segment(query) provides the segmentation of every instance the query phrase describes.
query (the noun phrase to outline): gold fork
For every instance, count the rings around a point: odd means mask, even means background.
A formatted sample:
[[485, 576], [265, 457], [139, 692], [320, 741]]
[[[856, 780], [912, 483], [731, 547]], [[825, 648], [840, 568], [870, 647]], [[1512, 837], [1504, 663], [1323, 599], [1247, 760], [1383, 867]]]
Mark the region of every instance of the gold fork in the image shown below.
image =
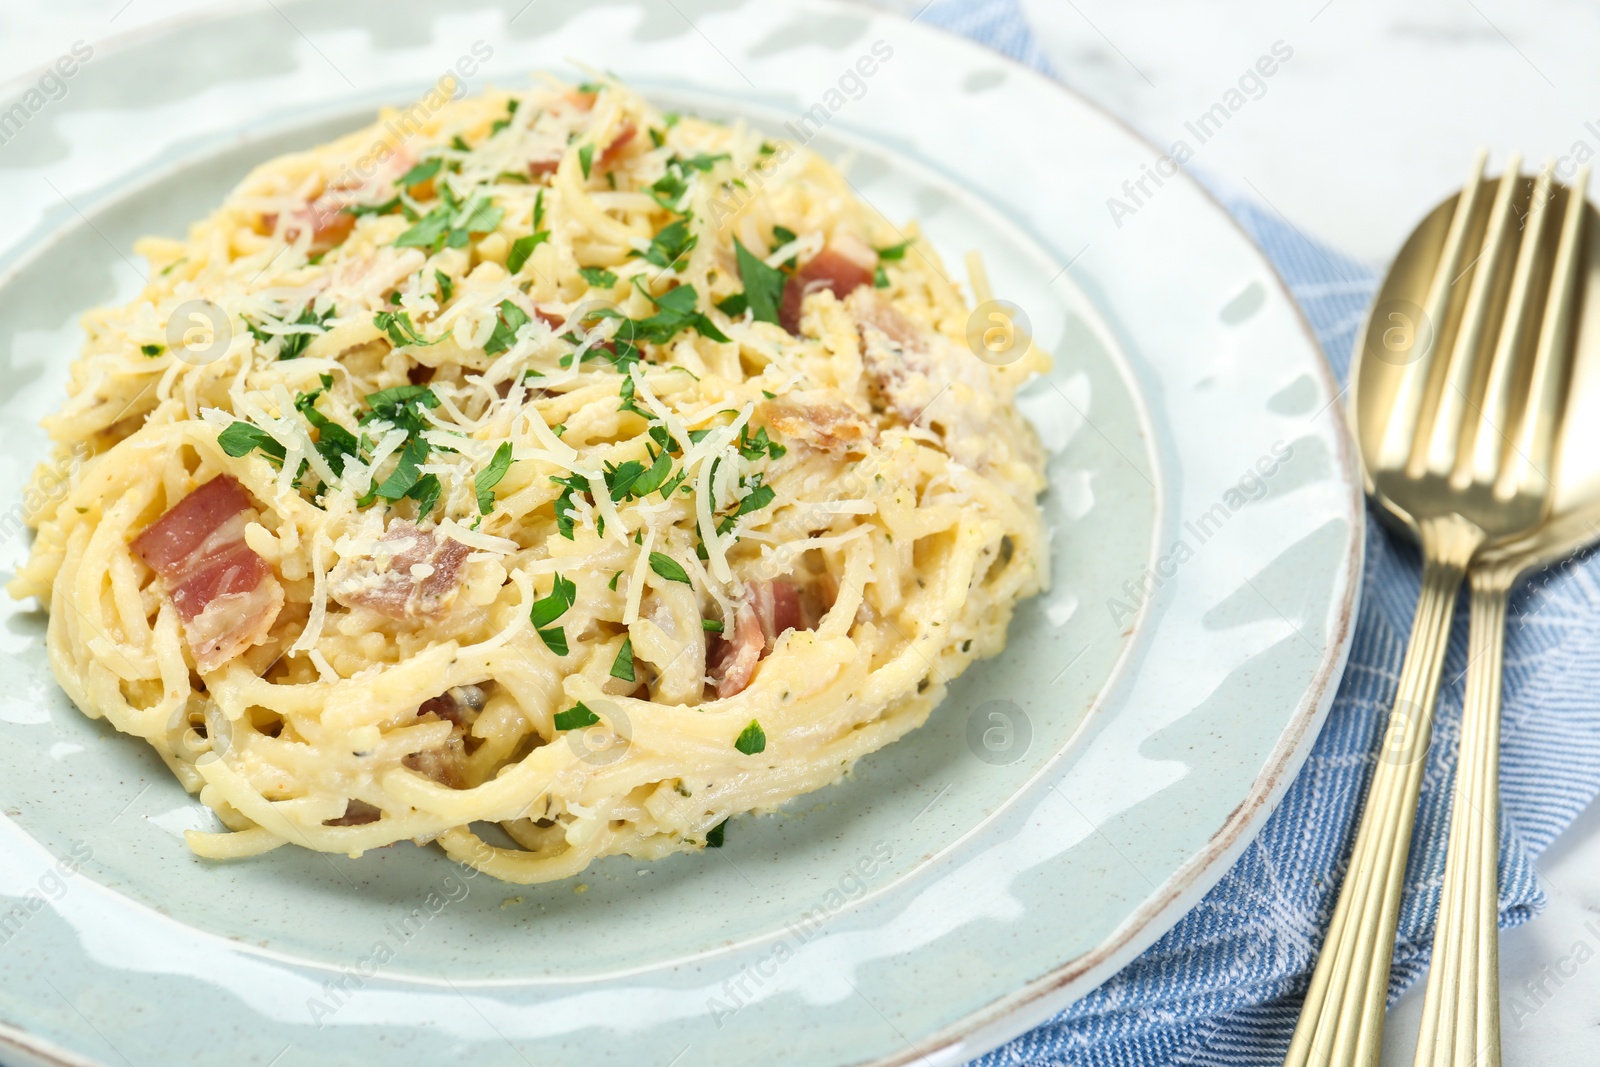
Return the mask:
[[[1598, 216], [1586, 204], [1588, 169], [1582, 169], [1570, 189], [1536, 186], [1527, 228], [1548, 241], [1548, 230], [1559, 222], [1559, 239], [1535, 361], [1559, 361], [1570, 347], [1573, 353], [1564, 417], [1553, 405], [1527, 418], [1561, 423], [1551, 455], [1528, 457], [1553, 466], [1552, 504], [1544, 522], [1514, 542], [1487, 546], [1471, 566], [1469, 660], [1445, 880], [1435, 933], [1422, 1024], [1414, 1061], [1417, 1067], [1498, 1067], [1500, 1060], [1498, 961], [1498, 779], [1500, 695], [1507, 607], [1511, 590], [1523, 574], [1575, 552], [1600, 538], [1600, 456], [1593, 419], [1600, 414], [1600, 341], [1577, 324], [1595, 322], [1587, 311], [1575, 316], [1573, 307], [1582, 304], [1579, 277], [1596, 273]], [[1518, 429], [1518, 447], [1531, 447], [1545, 435]]]
[[[1288, 1067], [1374, 1065], [1379, 1055], [1395, 929], [1440, 671], [1462, 578], [1481, 546], [1525, 534], [1545, 515], [1549, 497], [1548, 460], [1556, 419], [1528, 415], [1556, 410], [1566, 370], [1565, 352], [1541, 361], [1532, 357], [1551, 315], [1546, 312], [1550, 253], [1539, 226], [1519, 233], [1518, 219], [1537, 203], [1513, 156], [1500, 180], [1484, 180], [1485, 154], [1480, 154], [1464, 190], [1432, 213], [1408, 240], [1380, 290], [1355, 356], [1352, 379], [1354, 426], [1370, 496], [1384, 514], [1418, 539], [1423, 557], [1422, 586], [1381, 755], [1372, 776], [1349, 866], [1285, 1063]], [[1553, 179], [1548, 169], [1536, 184], [1548, 192]]]

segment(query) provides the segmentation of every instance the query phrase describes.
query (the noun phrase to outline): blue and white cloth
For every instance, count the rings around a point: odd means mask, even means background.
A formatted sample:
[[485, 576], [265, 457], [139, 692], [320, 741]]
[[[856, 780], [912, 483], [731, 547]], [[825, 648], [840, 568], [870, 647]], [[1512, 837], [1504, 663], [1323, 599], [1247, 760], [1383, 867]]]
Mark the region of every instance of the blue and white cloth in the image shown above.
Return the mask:
[[[1296, 782], [1246, 853], [1191, 913], [1127, 968], [1052, 1020], [975, 1062], [974, 1067], [1024, 1064], [1033, 1067], [1149, 1067], [1173, 1065], [1279, 1065], [1282, 1061], [1336, 896], [1360, 811], [1363, 782], [1374, 762], [1393, 695], [1420, 583], [1420, 562], [1414, 547], [1369, 520], [1363, 598], [1347, 670], [1325, 727]], [[1500, 924], [1505, 927], [1528, 921], [1544, 904], [1533, 861], [1600, 790], [1600, 556], [1580, 557], [1528, 584], [1513, 601], [1506, 649], [1501, 780]], [[1441, 892], [1467, 653], [1464, 603], [1446, 661], [1399, 924], [1399, 940], [1390, 986], [1391, 1002], [1425, 971]], [[1307, 238], [1255, 203], [1219, 192], [1225, 204], [1269, 257], [1306, 313], [1336, 373], [1344, 379], [1357, 329], [1378, 281], [1369, 268]], [[960, 33], [1053, 74], [1015, 0], [935, 0], [920, 18]]]

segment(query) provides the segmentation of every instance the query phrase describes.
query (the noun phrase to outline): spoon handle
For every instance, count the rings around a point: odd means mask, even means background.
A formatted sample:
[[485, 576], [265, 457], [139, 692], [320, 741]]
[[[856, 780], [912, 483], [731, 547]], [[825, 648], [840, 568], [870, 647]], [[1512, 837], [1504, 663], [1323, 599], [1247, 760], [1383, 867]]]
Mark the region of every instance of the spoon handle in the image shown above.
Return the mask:
[[1504, 636], [1509, 592], [1517, 574], [1513, 567], [1476, 566], [1471, 573], [1470, 642], [1461, 737], [1442, 899], [1436, 927], [1422, 1022], [1414, 1063], [1418, 1067], [1499, 1067], [1500, 1039], [1498, 968], [1498, 768]]
[[1370, 1067], [1378, 1062], [1395, 931], [1439, 677], [1459, 590], [1469, 561], [1482, 539], [1480, 530], [1456, 516], [1447, 516], [1420, 524], [1424, 563], [1422, 588], [1388, 726], [1369, 787], [1349, 865], [1285, 1062], [1285, 1067]]

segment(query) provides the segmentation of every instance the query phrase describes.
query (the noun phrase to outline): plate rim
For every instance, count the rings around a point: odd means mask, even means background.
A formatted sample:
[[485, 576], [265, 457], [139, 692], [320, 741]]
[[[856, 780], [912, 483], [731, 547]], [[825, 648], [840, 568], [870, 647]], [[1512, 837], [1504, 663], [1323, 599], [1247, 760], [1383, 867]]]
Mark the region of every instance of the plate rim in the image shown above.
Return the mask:
[[[1322, 657], [1245, 797], [1210, 837], [1097, 945], [1002, 997], [965, 1015], [923, 1041], [928, 1051], [911, 1050], [875, 1059], [850, 1059], [850, 1067], [900, 1067], [917, 1061], [962, 1063], [1014, 1038], [1091, 991], [1173, 927], [1218, 882], [1272, 814], [1306, 760], [1327, 717], [1350, 654], [1365, 568], [1365, 510], [1362, 476], [1345, 420], [1340, 418], [1334, 438], [1334, 479], [1347, 485], [1345, 518], [1351, 531], [1343, 568], [1347, 578]], [[1235, 232], [1293, 314], [1296, 325], [1312, 353], [1318, 384], [1337, 400], [1341, 387], [1304, 310], [1264, 250], [1214, 193], [1184, 168], [1180, 180]], [[1159, 158], [1162, 150], [1147, 135], [1095, 100], [1046, 73], [974, 39], [934, 23], [920, 22], [918, 27], [979, 53], [1031, 85], [1033, 92], [1059, 92]], [[278, 6], [269, 0], [218, 0], [93, 42], [96, 55], [124, 53], [197, 24], [221, 22]], [[1067, 745], [1046, 767], [1074, 750], [1091, 722], [1103, 716], [1106, 702], [1125, 680], [1135, 650], [1149, 637], [1150, 601], [1140, 605], [1133, 632]], [[102, 1063], [0, 1019], [0, 1046], [8, 1045], [61, 1067], [97, 1067]], [[43, 220], [40, 233], [23, 234], [11, 249], [33, 247], [0, 272], [7, 278], [45, 249], [62, 227]], [[1113, 362], [1133, 393], [1142, 427], [1157, 422], [1144, 388], [1119, 349]], [[21, 88], [48, 67], [46, 63], [0, 81], [0, 99]], [[847, 0], [799, 0], [833, 9], [836, 14], [861, 16], [861, 5]], [[872, 6], [867, 17], [891, 18], [907, 26], [919, 21], [898, 10]], [[1160, 517], [1169, 502], [1157, 484], [1154, 552], [1160, 552]], [[1150, 449], [1146, 456], [1158, 471], [1162, 456]], [[1078, 292], [1098, 312], [1101, 305], [1079, 287]], [[974, 189], [971, 194], [993, 210], [994, 203]]]

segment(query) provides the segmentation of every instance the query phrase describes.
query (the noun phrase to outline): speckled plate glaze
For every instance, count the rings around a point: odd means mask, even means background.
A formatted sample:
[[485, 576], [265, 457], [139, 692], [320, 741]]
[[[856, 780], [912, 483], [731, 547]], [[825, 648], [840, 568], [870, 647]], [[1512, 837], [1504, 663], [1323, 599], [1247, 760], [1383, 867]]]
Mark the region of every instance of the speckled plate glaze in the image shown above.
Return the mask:
[[0, 642], [8, 682], [0, 700], [0, 1056], [9, 1063], [210, 1065], [841, 1064], [959, 1063], [1084, 994], [1161, 934], [1218, 878], [1274, 805], [1319, 728], [1346, 654], [1361, 563], [1360, 495], [1326, 369], [1302, 320], [1258, 251], [1193, 183], [1168, 177], [1135, 215], [1113, 220], [1105, 202], [1158, 155], [1110, 118], [1044, 78], [942, 32], [849, 5], [764, 0], [363, 1], [342, 4], [288, 3], [176, 24], [96, 50], [50, 97], [31, 74], [0, 97], [0, 114], [20, 103], [25, 121], [0, 146], [0, 410], [9, 446], [0, 457], [0, 561], [12, 568], [27, 549], [18, 521], [25, 475], [46, 451], [36, 419], [59, 403], [83, 308], [132, 295], [142, 279], [129, 245], [142, 232], [179, 233], [257, 162], [364, 124], [379, 103], [407, 103], [448, 70], [467, 71], [467, 86], [523, 84], [534, 68], [576, 76], [574, 61], [617, 72], [667, 106], [744, 119], [845, 161], [858, 192], [896, 224], [915, 216], [954, 270], [968, 248], [983, 250], [998, 293], [1023, 308], [1058, 367], [1029, 390], [1025, 406], [1049, 447], [1055, 588], [1019, 611], [1006, 653], [963, 676], [926, 727], [862, 763], [850, 780], [767, 817], [735, 820], [723, 849], [649, 865], [609, 859], [574, 881], [524, 890], [469, 875], [434, 850], [398, 846], [355, 860], [287, 849], [231, 866], [193, 859], [179, 834], [213, 822], [143, 747], [74, 712], [49, 675], [41, 613], [6, 603]]

